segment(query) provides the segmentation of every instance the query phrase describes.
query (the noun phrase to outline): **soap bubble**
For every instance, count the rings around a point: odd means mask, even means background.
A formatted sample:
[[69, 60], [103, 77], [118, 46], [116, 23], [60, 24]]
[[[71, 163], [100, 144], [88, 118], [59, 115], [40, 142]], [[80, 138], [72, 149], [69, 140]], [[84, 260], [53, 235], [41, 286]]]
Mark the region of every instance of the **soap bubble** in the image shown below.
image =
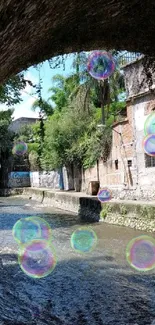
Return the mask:
[[151, 237], [143, 235], [144, 236], [140, 236], [131, 240], [127, 246], [126, 251], [126, 258], [129, 264], [135, 269], [139, 271], [148, 271], [153, 269], [154, 267], [155, 269], [155, 239]]
[[103, 51], [95, 51], [93, 52], [92, 52], [88, 59], [87, 68], [90, 75], [94, 78], [100, 80], [106, 79], [114, 72], [115, 68], [115, 63], [113, 58], [111, 54], [107, 52]]
[[73, 232], [72, 236], [71, 237], [71, 247], [76, 251], [80, 253], [88, 253], [92, 251], [95, 247], [97, 244], [97, 236], [96, 234], [91, 228], [87, 227], [82, 227]]
[[48, 223], [43, 219], [35, 216], [36, 217], [29, 217], [18, 220], [15, 224], [13, 228], [12, 233], [14, 238], [18, 244], [25, 244], [29, 242], [30, 241], [37, 239], [41, 239], [49, 241], [51, 240], [52, 232], [52, 231]]
[[144, 138], [144, 140], [143, 144], [145, 153], [150, 156], [155, 156], [155, 134], [152, 134], [148, 135], [148, 136]]
[[34, 240], [25, 246], [21, 246], [19, 250], [18, 259], [19, 264], [23, 272], [27, 275], [33, 278], [42, 278], [50, 274], [54, 269], [56, 265], [56, 256], [54, 248], [51, 244], [48, 243], [44, 240]]
[[28, 149], [27, 145], [24, 141], [20, 141], [16, 143], [13, 148], [12, 153], [18, 155], [18, 156], [22, 156], [26, 153]]
[[145, 136], [153, 134], [155, 134], [155, 112], [154, 112], [150, 114], [147, 118], [144, 125], [144, 132]]
[[107, 188], [102, 188], [104, 189], [100, 189], [97, 195], [99, 201], [102, 203], [109, 201], [112, 197], [112, 195], [109, 189]]
[[36, 239], [36, 237], [41, 236], [41, 230], [39, 224], [37, 223], [33, 220], [28, 220], [28, 218], [24, 218], [26, 219], [21, 219], [16, 222], [13, 228], [12, 234], [17, 243], [22, 244], [24, 244], [34, 239]]

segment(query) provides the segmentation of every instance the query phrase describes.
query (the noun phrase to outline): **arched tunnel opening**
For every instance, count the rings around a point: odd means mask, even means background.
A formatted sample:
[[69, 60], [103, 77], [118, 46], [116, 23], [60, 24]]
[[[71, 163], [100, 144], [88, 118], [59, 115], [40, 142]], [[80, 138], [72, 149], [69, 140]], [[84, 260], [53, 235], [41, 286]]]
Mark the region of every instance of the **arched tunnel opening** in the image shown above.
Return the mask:
[[61, 4], [57, 1], [38, 0], [30, 1], [25, 1], [9, 0], [1, 3], [0, 12], [1, 21], [0, 26], [0, 45], [1, 49], [0, 58], [0, 81], [3, 82], [10, 76], [19, 72], [32, 65], [61, 54], [107, 48], [107, 50], [114, 48], [117, 50], [127, 50], [131, 52], [138, 52], [154, 56], [154, 35], [155, 29], [154, 22], [155, 14], [154, 1], [140, 1], [136, 0], [128, 1], [120, 0], [116, 2], [108, 0], [88, 1], [62, 0]]
[[0, 4], [0, 197], [0, 325], [28, 325], [42, 324], [65, 325], [153, 325], [155, 317], [154, 281], [155, 257], [154, 223], [155, 205], [155, 112], [155, 47], [154, 43], [155, 25], [155, 1], [125, 0], [64, 0], [60, 1], [56, 0], [4, 0]]

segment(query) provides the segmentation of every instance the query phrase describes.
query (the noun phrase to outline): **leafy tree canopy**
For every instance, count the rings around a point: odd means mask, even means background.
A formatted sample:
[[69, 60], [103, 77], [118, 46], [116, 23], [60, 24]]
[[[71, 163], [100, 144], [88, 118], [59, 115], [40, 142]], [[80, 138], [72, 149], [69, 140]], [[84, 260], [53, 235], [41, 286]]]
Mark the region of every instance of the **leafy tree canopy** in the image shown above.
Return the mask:
[[[68, 164], [82, 165], [86, 168], [93, 166], [100, 157], [107, 159], [111, 149], [112, 131], [111, 127], [114, 121], [122, 116], [122, 112], [125, 111], [125, 102], [120, 102], [120, 94], [124, 93], [124, 78], [122, 73], [118, 67], [114, 74], [108, 79], [104, 81], [99, 81], [92, 78], [88, 73], [86, 68], [87, 54], [84, 52], [76, 55], [73, 63], [74, 71], [69, 77], [58, 75], [54, 76], [52, 80], [54, 84], [49, 90], [51, 94], [49, 101], [54, 102], [54, 108], [52, 112], [45, 123], [45, 134], [40, 161], [43, 169], [55, 169]], [[104, 128], [99, 127], [100, 124], [104, 124]], [[113, 55], [119, 55], [115, 50]]]
[[17, 75], [10, 78], [5, 84], [1, 85], [0, 86], [0, 103], [4, 104], [8, 106], [13, 106], [21, 102], [22, 100], [21, 91], [25, 88], [27, 83], [30, 83], [32, 86], [32, 84], [29, 80], [25, 80], [24, 77], [25, 76], [21, 73]]

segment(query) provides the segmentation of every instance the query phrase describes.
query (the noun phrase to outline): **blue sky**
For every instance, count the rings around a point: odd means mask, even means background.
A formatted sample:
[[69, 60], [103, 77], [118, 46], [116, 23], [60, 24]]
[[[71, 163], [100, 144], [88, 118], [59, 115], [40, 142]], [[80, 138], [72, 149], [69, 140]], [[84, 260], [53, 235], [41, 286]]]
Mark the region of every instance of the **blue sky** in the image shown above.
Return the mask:
[[[50, 68], [48, 61], [45, 61], [42, 66], [40, 70], [40, 74], [43, 81], [42, 86], [43, 87], [42, 92], [42, 96], [44, 99], [48, 99], [50, 95], [47, 90], [52, 86], [52, 82], [51, 80], [53, 76], [57, 74], [61, 74], [65, 76], [70, 74], [73, 70], [72, 66], [73, 58], [74, 57], [70, 56], [66, 59], [65, 64], [65, 70], [63, 70], [63, 65], [59, 68], [53, 69]], [[35, 100], [36, 95], [29, 96], [34, 93], [34, 89], [31, 86], [27, 85], [24, 91], [21, 92], [22, 98], [23, 99], [22, 103], [15, 106], [14, 108], [15, 110], [13, 115], [14, 119], [21, 117], [38, 117], [38, 111], [34, 112], [33, 112], [31, 108], [33, 103]], [[32, 67], [30, 67], [25, 73], [25, 79], [31, 80], [33, 84], [38, 84], [39, 80], [39, 73], [36, 68]], [[9, 108], [4, 105], [0, 104], [0, 110], [4, 110]]]
[[[43, 89], [42, 90], [42, 95], [43, 99], [48, 99], [50, 95], [48, 92], [48, 89], [53, 86], [52, 81], [53, 80], [51, 80], [54, 75], [59, 74], [66, 76], [70, 75], [72, 73], [73, 69], [72, 65], [73, 61], [73, 54], [70, 54], [65, 61], [65, 71], [62, 64], [59, 68], [52, 69], [49, 65], [49, 62], [47, 61], [44, 62], [40, 69], [40, 75], [43, 82], [42, 85]], [[21, 93], [23, 101], [19, 104], [14, 107], [14, 111], [13, 115], [14, 119], [16, 119], [20, 117], [38, 117], [39, 115], [39, 109], [34, 112], [32, 109], [32, 106], [34, 102], [37, 98], [37, 94], [34, 94], [34, 88], [29, 85], [26, 86], [26, 87]], [[39, 73], [37, 69], [33, 67], [31, 67], [24, 73], [25, 79], [31, 80], [33, 84], [38, 84], [39, 82]], [[4, 105], [0, 104], [0, 110], [5, 110], [9, 108]]]

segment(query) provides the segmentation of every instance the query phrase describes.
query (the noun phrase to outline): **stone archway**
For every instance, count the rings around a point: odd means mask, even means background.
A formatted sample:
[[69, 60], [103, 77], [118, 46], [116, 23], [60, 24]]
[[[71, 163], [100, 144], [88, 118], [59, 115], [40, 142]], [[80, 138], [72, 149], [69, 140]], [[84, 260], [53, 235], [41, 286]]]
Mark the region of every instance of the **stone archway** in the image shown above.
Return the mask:
[[50, 0], [6, 0], [0, 2], [0, 82], [4, 81], [13, 74], [15, 74], [29, 66], [36, 64], [44, 60], [60, 54], [78, 51], [98, 49], [102, 48], [124, 50], [146, 53], [154, 55], [155, 51], [154, 35], [155, 33], [155, 5], [154, 0], [145, 1], [135, 0], [95, 0]]

